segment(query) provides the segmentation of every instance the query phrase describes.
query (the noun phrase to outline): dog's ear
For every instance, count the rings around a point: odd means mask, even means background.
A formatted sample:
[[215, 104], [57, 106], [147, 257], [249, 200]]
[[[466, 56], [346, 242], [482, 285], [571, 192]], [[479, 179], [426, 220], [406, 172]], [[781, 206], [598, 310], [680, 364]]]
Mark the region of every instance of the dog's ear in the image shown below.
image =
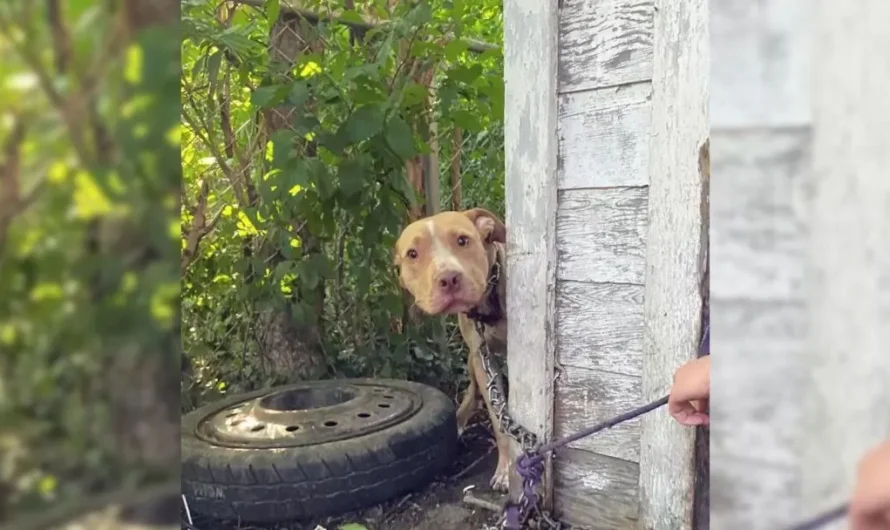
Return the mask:
[[481, 208], [474, 208], [463, 212], [474, 224], [487, 243], [498, 242], [506, 244], [506, 228], [503, 222], [495, 215], [489, 211]]

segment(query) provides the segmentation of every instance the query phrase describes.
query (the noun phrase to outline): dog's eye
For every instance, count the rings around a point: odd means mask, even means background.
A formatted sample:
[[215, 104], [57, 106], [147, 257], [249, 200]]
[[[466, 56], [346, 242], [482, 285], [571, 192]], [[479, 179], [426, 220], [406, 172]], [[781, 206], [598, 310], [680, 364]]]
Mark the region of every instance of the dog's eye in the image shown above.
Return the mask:
[[459, 246], [465, 246], [469, 243], [469, 239], [465, 236], [464, 237], [463, 235], [458, 237], [457, 242]]
[[413, 249], [409, 249], [406, 254], [406, 256], [410, 259], [415, 259], [419, 256], [418, 255], [417, 251]]

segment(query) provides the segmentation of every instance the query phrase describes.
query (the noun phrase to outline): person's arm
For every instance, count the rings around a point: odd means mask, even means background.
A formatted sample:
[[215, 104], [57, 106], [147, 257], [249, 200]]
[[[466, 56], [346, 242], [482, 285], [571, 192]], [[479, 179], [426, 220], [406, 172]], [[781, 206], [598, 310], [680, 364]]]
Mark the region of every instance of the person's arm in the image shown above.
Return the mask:
[[710, 390], [710, 355], [708, 355], [689, 362], [680, 367], [675, 373], [668, 404], [670, 414], [681, 424], [690, 426], [709, 425], [708, 402]]
[[860, 461], [856, 485], [850, 504], [850, 518], [852, 530], [890, 530], [890, 439], [873, 449]]

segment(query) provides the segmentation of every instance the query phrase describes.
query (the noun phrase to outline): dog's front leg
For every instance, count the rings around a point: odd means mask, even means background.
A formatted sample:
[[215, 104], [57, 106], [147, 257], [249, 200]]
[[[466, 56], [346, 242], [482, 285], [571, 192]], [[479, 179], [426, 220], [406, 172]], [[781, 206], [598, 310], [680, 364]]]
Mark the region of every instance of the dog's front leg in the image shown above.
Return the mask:
[[502, 431], [499, 420], [490, 402], [488, 391], [489, 378], [484, 368], [479, 352], [473, 348], [470, 354], [470, 362], [474, 376], [485, 403], [491, 422], [493, 431], [496, 441], [498, 453], [498, 461], [496, 470], [490, 481], [491, 489], [504, 492], [508, 491], [509, 485], [510, 441], [506, 434]]
[[467, 371], [469, 384], [456, 414], [457, 428], [459, 437], [463, 434], [469, 421], [475, 413], [477, 409], [477, 397], [479, 388], [473, 367], [473, 355], [479, 355], [471, 351], [468, 356]]

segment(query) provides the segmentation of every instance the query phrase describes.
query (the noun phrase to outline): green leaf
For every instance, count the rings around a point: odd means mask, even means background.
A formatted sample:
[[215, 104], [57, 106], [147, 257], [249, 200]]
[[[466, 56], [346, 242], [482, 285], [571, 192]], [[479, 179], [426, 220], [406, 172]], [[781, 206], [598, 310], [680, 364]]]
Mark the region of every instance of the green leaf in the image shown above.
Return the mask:
[[307, 290], [313, 290], [319, 285], [320, 278], [317, 272], [308, 267], [304, 267], [301, 272], [300, 279]]
[[474, 83], [483, 73], [482, 66], [479, 64], [474, 64], [472, 65], [460, 65], [450, 70], [445, 74], [449, 78], [463, 84], [470, 85]]
[[410, 28], [418, 28], [426, 24], [432, 20], [432, 11], [428, 2], [424, 1], [420, 1], [413, 7], [410, 10], [405, 16], [403, 20]]
[[309, 97], [310, 93], [307, 83], [302, 81], [297, 81], [292, 84], [287, 98], [289, 103], [295, 107], [299, 107], [303, 106]]
[[359, 143], [372, 137], [380, 133], [383, 128], [384, 114], [381, 108], [375, 105], [366, 105], [358, 109], [350, 115], [344, 123], [342, 128], [348, 141], [353, 144]]
[[481, 130], [481, 125], [477, 117], [473, 113], [459, 108], [451, 113], [451, 117], [455, 124], [466, 131], [471, 132]]
[[217, 86], [222, 57], [222, 51], [217, 51], [209, 57], [207, 66], [208, 70], [209, 88], [209, 93], [214, 95]]
[[293, 132], [283, 129], [272, 134], [270, 138], [273, 148], [273, 155], [272, 166], [276, 168], [285, 168], [290, 158], [296, 136]]
[[339, 183], [340, 189], [345, 196], [350, 197], [355, 195], [361, 191], [365, 184], [366, 164], [367, 160], [360, 158], [358, 159], [351, 159], [344, 162], [338, 169]]
[[459, 39], [455, 39], [447, 44], [444, 49], [444, 53], [446, 58], [451, 61], [455, 61], [459, 58], [461, 54], [465, 52], [470, 48], [466, 41]]
[[284, 185], [283, 189], [279, 189], [279, 192], [289, 193], [295, 186], [306, 187], [310, 181], [310, 170], [305, 161], [299, 160], [297, 163], [292, 165], [292, 166], [282, 170], [281, 175], [281, 180]]
[[388, 122], [386, 126], [385, 135], [386, 140], [392, 150], [404, 161], [412, 157], [416, 152], [414, 145], [414, 139], [413, 132], [409, 125], [399, 116], [393, 116]]
[[301, 281], [304, 287], [308, 290], [314, 290], [324, 278], [328, 277], [329, 268], [327, 258], [322, 254], [315, 253], [309, 256], [301, 263], [299, 275]]
[[451, 108], [458, 99], [459, 95], [459, 91], [457, 87], [452, 84], [445, 84], [438, 89], [440, 107], [443, 113], [447, 113], [450, 112]]
[[341, 130], [337, 134], [333, 134], [325, 132], [319, 134], [317, 138], [318, 144], [336, 155], [342, 155], [349, 142], [345, 129], [341, 126]]
[[421, 104], [425, 99], [429, 90], [423, 85], [415, 82], [411, 82], [402, 90], [402, 99], [405, 105], [412, 107]]
[[341, 21], [348, 23], [359, 24], [365, 24], [364, 20], [360, 14], [354, 10], [344, 10], [340, 16]]
[[268, 108], [282, 103], [287, 95], [288, 87], [283, 85], [269, 85], [258, 87], [251, 95], [251, 105], [261, 108]]
[[274, 279], [279, 282], [287, 275], [295, 272], [295, 263], [292, 261], [284, 261], [276, 265], [273, 275]]
[[270, 23], [274, 24], [278, 20], [280, 11], [280, 0], [266, 0], [265, 7], [266, 16]]

